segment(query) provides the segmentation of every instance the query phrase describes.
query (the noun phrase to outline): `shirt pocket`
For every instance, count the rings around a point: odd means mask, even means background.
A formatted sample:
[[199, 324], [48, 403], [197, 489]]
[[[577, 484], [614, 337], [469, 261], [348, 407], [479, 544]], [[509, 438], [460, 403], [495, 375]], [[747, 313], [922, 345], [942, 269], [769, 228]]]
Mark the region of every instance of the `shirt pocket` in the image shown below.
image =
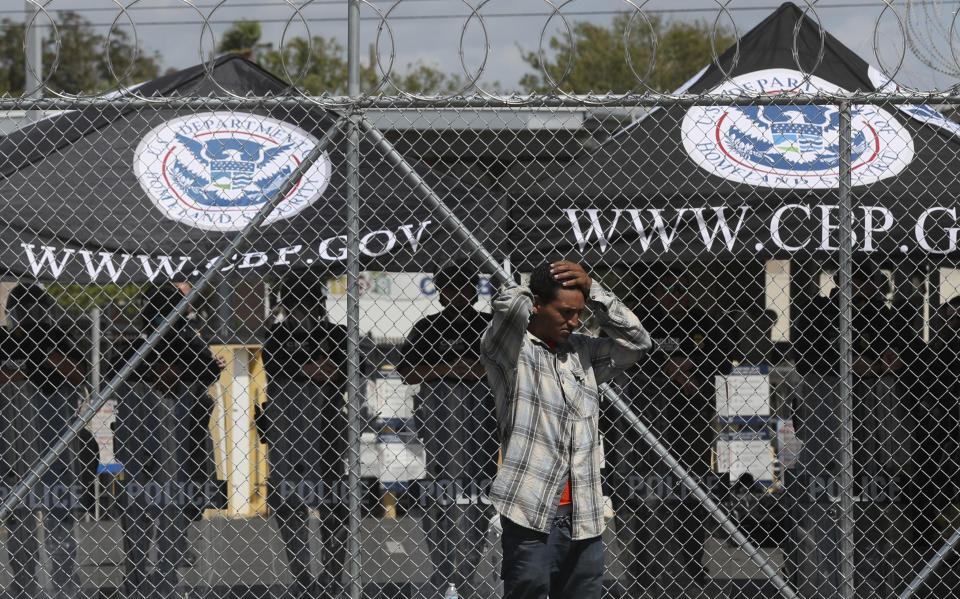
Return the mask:
[[596, 417], [599, 411], [595, 386], [590, 384], [590, 378], [583, 368], [576, 364], [571, 364], [569, 368], [563, 369], [560, 374], [563, 391], [568, 404], [578, 418], [585, 419]]

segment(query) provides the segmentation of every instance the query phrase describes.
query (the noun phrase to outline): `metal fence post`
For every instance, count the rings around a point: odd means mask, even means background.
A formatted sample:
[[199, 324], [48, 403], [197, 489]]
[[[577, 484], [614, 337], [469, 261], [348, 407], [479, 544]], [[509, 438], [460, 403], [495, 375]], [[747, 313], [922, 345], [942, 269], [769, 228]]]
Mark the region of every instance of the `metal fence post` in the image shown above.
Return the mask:
[[[346, 222], [347, 248], [347, 351], [348, 373], [347, 389], [349, 520], [348, 525], [348, 596], [352, 599], [359, 599], [362, 591], [360, 549], [360, 535], [361, 522], [360, 507], [360, 402], [361, 368], [359, 318], [359, 173], [360, 115], [354, 110], [349, 117], [347, 136], [347, 207]], [[360, 45], [359, 35], [360, 13], [358, 0], [348, 0], [348, 97], [355, 99], [360, 95], [359, 75]]]
[[[102, 334], [101, 309], [95, 302], [88, 313], [91, 323], [90, 340], [91, 344], [90, 357], [90, 387], [92, 395], [98, 393], [101, 387], [101, 370], [102, 354], [101, 350]], [[100, 483], [99, 467], [94, 480], [94, 520], [99, 521], [101, 517], [101, 497], [102, 491]]]
[[[24, 26], [25, 44], [25, 93], [24, 97], [33, 98], [43, 98], [42, 86], [43, 82], [43, 62], [42, 31], [39, 24], [40, 8], [36, 2], [29, 0], [25, 0]], [[27, 110], [29, 120], [40, 120], [43, 111], [36, 110]]]
[[855, 556], [854, 549], [855, 524], [853, 498], [853, 403], [852, 324], [852, 258], [853, 244], [851, 194], [852, 171], [851, 154], [851, 106], [849, 102], [840, 102], [839, 107], [839, 219], [839, 283], [840, 413], [840, 466], [839, 481], [841, 498], [839, 520], [839, 543], [840, 599], [851, 599], [854, 595]]

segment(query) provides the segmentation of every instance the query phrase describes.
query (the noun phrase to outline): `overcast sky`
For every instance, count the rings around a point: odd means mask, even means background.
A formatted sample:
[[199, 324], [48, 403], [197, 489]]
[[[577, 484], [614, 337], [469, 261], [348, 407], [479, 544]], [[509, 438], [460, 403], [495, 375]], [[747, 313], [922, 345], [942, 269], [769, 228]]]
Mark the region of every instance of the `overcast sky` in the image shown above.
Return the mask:
[[[419, 60], [448, 72], [462, 72], [461, 55], [471, 73], [482, 64], [485, 36], [490, 46], [482, 81], [497, 81], [508, 90], [530, 69], [522, 60], [520, 49], [535, 50], [545, 25], [548, 37], [563, 30], [563, 20], [557, 16], [549, 19], [554, 3], [567, 19], [609, 23], [615, 13], [633, 9], [626, 0], [552, 0], [424, 0], [370, 0], [363, 5], [361, 34], [364, 62], [377, 37], [380, 18], [376, 12], [388, 13], [396, 64], [401, 68]], [[347, 35], [347, 0], [296, 1], [299, 10], [292, 8], [293, 0], [134, 0], [38, 0], [48, 11], [77, 10], [106, 34], [112, 24], [136, 36], [147, 53], [159, 52], [164, 69], [189, 67], [208, 57], [220, 35], [235, 21], [243, 18], [262, 21], [265, 41], [278, 46], [283, 37], [331, 36], [345, 43]], [[948, 40], [953, 15], [948, 3], [926, 2], [919, 6], [928, 13], [907, 13], [905, 1], [896, 2], [896, 14], [880, 0], [825, 0], [807, 3], [826, 29], [870, 63], [882, 62], [890, 68], [897, 64], [905, 48], [907, 54], [898, 82], [925, 88], [942, 88], [959, 79], [954, 75], [943, 74], [922, 63], [915, 54], [952, 61]], [[742, 35], [778, 7], [776, 0], [734, 0], [720, 3], [708, 0], [636, 0], [647, 12], [672, 20], [717, 20]], [[7, 0], [0, 16], [15, 19], [23, 19], [22, 0]], [[391, 53], [391, 34], [384, 28], [380, 40], [380, 60], [389, 61]], [[914, 52], [901, 32], [908, 27], [914, 32]], [[875, 25], [881, 49], [877, 58], [874, 48]], [[471, 12], [475, 6], [485, 26]], [[117, 9], [120, 4], [131, 7], [125, 13]], [[717, 11], [719, 3], [727, 6], [724, 12]], [[953, 37], [960, 36], [960, 23]]]

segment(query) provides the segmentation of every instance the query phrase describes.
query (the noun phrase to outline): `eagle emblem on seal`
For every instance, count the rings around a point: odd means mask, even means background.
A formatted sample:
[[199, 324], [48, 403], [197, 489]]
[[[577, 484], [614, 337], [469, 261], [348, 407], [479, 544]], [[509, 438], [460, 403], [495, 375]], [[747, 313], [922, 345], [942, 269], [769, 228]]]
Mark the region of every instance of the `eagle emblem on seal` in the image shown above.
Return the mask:
[[169, 168], [171, 176], [186, 194], [199, 204], [212, 207], [242, 207], [265, 203], [272, 192], [281, 186], [284, 180], [294, 170], [289, 164], [283, 165], [280, 159], [294, 144], [279, 145], [267, 148], [256, 140], [231, 137], [217, 137], [201, 141], [177, 133], [176, 138], [185, 148], [190, 159], [182, 159], [183, 155], [178, 156]]
[[[745, 106], [732, 110], [727, 115], [734, 120], [725, 134], [725, 146], [742, 159], [762, 167], [798, 171], [821, 171], [839, 168], [839, 110], [834, 106], [800, 105], [796, 106]], [[857, 157], [868, 149], [864, 131], [855, 131], [852, 140], [852, 156]]]

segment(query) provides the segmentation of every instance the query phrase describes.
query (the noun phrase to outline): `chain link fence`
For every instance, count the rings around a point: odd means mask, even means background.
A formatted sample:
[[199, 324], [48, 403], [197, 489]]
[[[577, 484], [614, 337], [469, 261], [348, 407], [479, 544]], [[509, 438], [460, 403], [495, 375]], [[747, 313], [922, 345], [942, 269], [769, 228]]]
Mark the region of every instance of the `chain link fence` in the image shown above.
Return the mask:
[[[391, 29], [390, 13], [370, 3], [350, 2], [348, 96], [305, 96], [290, 73], [272, 73], [235, 53], [105, 95], [0, 98], [2, 109], [25, 110], [25, 120], [0, 139], [0, 403], [1, 546], [0, 581], [9, 597], [260, 597], [501, 598], [505, 511], [503, 480], [516, 469], [518, 410], [497, 370], [510, 345], [494, 343], [507, 296], [537, 287], [536, 268], [562, 259], [581, 264], [593, 281], [582, 312], [562, 320], [599, 346], [630, 347], [610, 367], [543, 365], [561, 402], [563, 427], [595, 434], [598, 477], [587, 480], [569, 431], [541, 443], [559, 462], [538, 475], [546, 494], [531, 492], [529, 478], [513, 484], [555, 512], [565, 482], [573, 498], [570, 518], [582, 522], [596, 490], [605, 597], [899, 598], [949, 596], [957, 586], [960, 329], [960, 269], [957, 264], [960, 126], [948, 118], [960, 101], [953, 88], [921, 92], [896, 86], [899, 69], [871, 66], [819, 27], [813, 7], [784, 4], [671, 95], [638, 87], [627, 95], [566, 94], [561, 76], [547, 95], [506, 96], [481, 91], [479, 70], [454, 96], [427, 96], [393, 88], [392, 55], [374, 92], [360, 94], [359, 9], [379, 15], [378, 49]], [[919, 47], [916, 12], [906, 12], [911, 48]], [[619, 309], [637, 316], [643, 331], [609, 317]], [[559, 343], [548, 354], [567, 361], [572, 346]], [[651, 18], [633, 6], [630, 27]], [[936, 68], [952, 68], [941, 47]]]

